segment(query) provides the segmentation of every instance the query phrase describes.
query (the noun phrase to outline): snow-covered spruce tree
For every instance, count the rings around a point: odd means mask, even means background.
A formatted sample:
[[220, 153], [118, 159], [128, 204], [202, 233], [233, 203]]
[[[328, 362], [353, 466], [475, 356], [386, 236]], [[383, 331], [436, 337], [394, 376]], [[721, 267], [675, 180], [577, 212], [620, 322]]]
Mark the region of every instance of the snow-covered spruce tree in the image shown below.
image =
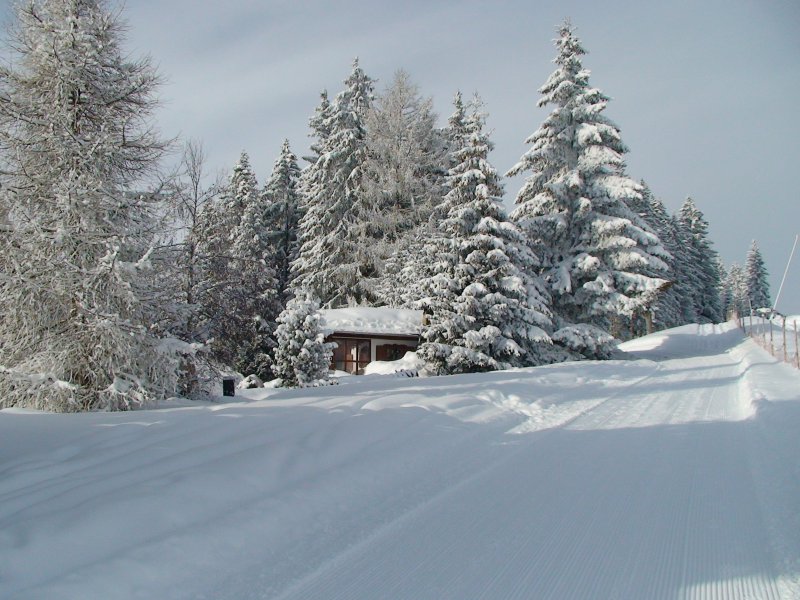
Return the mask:
[[727, 318], [733, 313], [735, 312], [733, 308], [733, 296], [730, 278], [731, 269], [726, 268], [724, 264], [720, 264], [720, 268], [723, 275], [721, 278], [719, 294], [720, 298], [720, 305], [722, 310], [722, 314]]
[[449, 191], [444, 200], [445, 218], [440, 225], [448, 243], [442, 249], [447, 255], [431, 284], [432, 295], [421, 303], [430, 311], [430, 324], [423, 333], [424, 342], [418, 351], [430, 370], [438, 374], [475, 372], [551, 362], [552, 344], [545, 330], [551, 327], [550, 313], [543, 293], [536, 281], [526, 274], [537, 266], [535, 257], [531, 254], [519, 229], [508, 220], [500, 200], [503, 190], [497, 173], [487, 160], [493, 146], [483, 129], [485, 116], [475, 104], [473, 113], [465, 120], [470, 138], [455, 155], [460, 162], [450, 171], [447, 182]]
[[[656, 235], [646, 229], [625, 203], [641, 194], [640, 186], [626, 175], [623, 154], [627, 151], [617, 126], [603, 114], [609, 98], [589, 84], [589, 71], [582, 68], [581, 57], [585, 52], [567, 21], [559, 28], [557, 68], [540, 90], [539, 106], [553, 105], [554, 109], [536, 132], [525, 141], [532, 146], [507, 175], [530, 174], [518, 195], [512, 217], [526, 232], [532, 248], [543, 262], [543, 273], [553, 294], [553, 307], [559, 327], [580, 324], [583, 333], [606, 335], [590, 326], [608, 330], [620, 316], [629, 317], [651, 309], [665, 280], [653, 273], [666, 273], [668, 269], [662, 258], [665, 252]], [[576, 349], [588, 355], [598, 355], [587, 347]], [[576, 336], [563, 337], [556, 334], [553, 340], [575, 340]], [[599, 355], [606, 354], [602, 345]]]
[[[234, 366], [243, 374], [255, 374], [263, 380], [271, 377], [271, 354], [275, 344], [273, 337], [275, 320], [282, 308], [269, 238], [269, 223], [266, 218], [264, 197], [258, 193], [254, 176], [243, 169], [233, 176], [237, 186], [231, 191], [244, 202], [244, 209], [239, 223], [233, 231], [230, 252], [233, 271], [229, 288], [225, 291], [231, 304], [231, 311], [226, 317], [226, 339], [237, 343]], [[247, 165], [243, 154], [239, 166]]]
[[372, 205], [364, 187], [364, 167], [367, 155], [365, 117], [372, 100], [373, 80], [366, 75], [356, 60], [351, 74], [345, 82], [346, 88], [338, 94], [327, 111], [317, 115], [324, 120], [316, 125], [317, 130], [324, 131], [326, 136], [319, 141], [320, 157], [302, 174], [301, 189], [305, 213], [300, 222], [300, 251], [292, 269], [296, 279], [292, 286], [309, 291], [319, 298], [324, 306], [331, 307], [368, 302], [374, 298], [373, 285], [378, 272], [375, 242], [382, 237], [377, 222], [377, 208]]
[[708, 238], [708, 223], [691, 198], [687, 198], [679, 210], [677, 218], [684, 235], [685, 243], [685, 261], [686, 273], [697, 321], [701, 323], [716, 323], [722, 321], [722, 309], [719, 296], [720, 276], [717, 264], [717, 254]]
[[43, 0], [18, 4], [9, 48], [13, 58], [0, 68], [0, 144], [4, 174], [0, 201], [7, 228], [0, 284], [0, 407], [23, 406], [59, 411], [128, 409], [176, 393], [175, 363], [160, 352], [160, 343], [149, 330], [157, 292], [148, 285], [148, 246], [159, 197], [125, 191], [144, 187], [166, 147], [151, 124], [159, 78], [149, 60], [131, 60], [122, 49], [124, 25], [104, 0]]
[[276, 160], [270, 178], [265, 185], [262, 195], [265, 215], [266, 232], [270, 255], [270, 262], [274, 268], [276, 276], [276, 288], [281, 304], [281, 309], [285, 306], [291, 275], [291, 264], [296, 260], [299, 251], [298, 230], [301, 213], [298, 184], [301, 173], [297, 163], [297, 157], [291, 152], [288, 138], [283, 143], [279, 156]]
[[[628, 205], [658, 237], [666, 252], [661, 258], [669, 268], [667, 272], [670, 283], [660, 290], [658, 297], [652, 311], [653, 322], [652, 326], [658, 329], [668, 328], [683, 324], [681, 317], [682, 312], [681, 301], [677, 284], [679, 277], [679, 265], [676, 257], [679, 255], [678, 243], [672, 220], [662, 201], [655, 197], [646, 182], [641, 181], [641, 196], [634, 196], [628, 200]], [[647, 332], [640, 328], [633, 333], [640, 335]], [[634, 321], [633, 326], [642, 325]], [[656, 271], [655, 275], [664, 275]]]
[[728, 283], [727, 278], [729, 273], [729, 269], [719, 255], [717, 255], [715, 261], [718, 274], [718, 294], [720, 310], [721, 320], [724, 321], [728, 319], [729, 309], [732, 299], [729, 293]]
[[447, 126], [443, 129], [442, 134], [445, 142], [447, 153], [447, 157], [446, 166], [448, 170], [453, 168], [459, 164], [456, 154], [464, 147], [470, 135], [467, 125], [467, 112], [468, 108], [463, 101], [463, 96], [461, 92], [457, 91], [453, 99], [454, 111], [448, 119]]
[[768, 276], [768, 272], [765, 266], [761, 253], [755, 240], [753, 240], [746, 257], [745, 268], [745, 277], [747, 293], [747, 297], [753, 309], [766, 308], [771, 308], [771, 303]]
[[276, 377], [280, 378], [282, 387], [304, 387], [326, 384], [335, 343], [324, 342], [327, 332], [321, 327], [318, 301], [312, 297], [301, 293], [288, 301], [286, 308], [277, 318], [275, 361], [272, 369]]
[[331, 123], [329, 119], [331, 115], [331, 103], [330, 103], [327, 90], [323, 90], [320, 94], [320, 103], [315, 109], [315, 113], [309, 120], [309, 126], [311, 130], [309, 136], [313, 138], [310, 148], [313, 153], [309, 156], [303, 156], [304, 160], [313, 165], [324, 152], [324, 146], [330, 132], [328, 128]]
[[735, 263], [730, 266], [727, 272], [724, 285], [725, 293], [723, 299], [726, 316], [731, 315], [742, 317], [749, 315], [750, 311], [747, 292], [747, 283], [744, 268], [740, 265]]
[[699, 319], [697, 307], [697, 290], [700, 286], [697, 270], [694, 261], [696, 257], [692, 242], [692, 236], [680, 219], [678, 213], [669, 216], [671, 230], [675, 240], [675, 245], [673, 250], [675, 289], [680, 301], [680, 324], [698, 323]]
[[242, 152], [232, 171], [229, 182], [217, 201], [202, 212], [202, 237], [198, 249], [202, 256], [203, 274], [202, 294], [198, 298], [204, 320], [204, 333], [217, 360], [246, 374], [256, 373], [261, 378], [269, 377], [269, 353], [274, 344], [271, 325], [280, 311], [277, 295], [275, 273], [271, 263], [267, 235], [264, 205], [246, 152]]
[[687, 295], [684, 283], [685, 282], [683, 256], [683, 249], [677, 223], [673, 216], [669, 214], [663, 202], [658, 198], [651, 196], [650, 201], [654, 229], [669, 255], [665, 260], [670, 268], [669, 275], [672, 284], [666, 289], [657, 302], [654, 317], [659, 328], [668, 328], [694, 322], [694, 318], [687, 318], [687, 315], [693, 314], [691, 302], [686, 300]]

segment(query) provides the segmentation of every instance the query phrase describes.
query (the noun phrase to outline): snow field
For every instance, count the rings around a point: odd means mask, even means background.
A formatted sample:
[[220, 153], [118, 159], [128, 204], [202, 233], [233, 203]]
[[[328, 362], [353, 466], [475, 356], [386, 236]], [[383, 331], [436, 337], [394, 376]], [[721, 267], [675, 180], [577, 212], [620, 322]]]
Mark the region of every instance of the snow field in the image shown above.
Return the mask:
[[800, 590], [800, 523], [797, 516], [800, 409], [797, 372], [764, 353], [732, 325], [679, 328], [622, 345], [633, 360], [574, 363], [497, 373], [420, 379], [381, 377], [348, 378], [342, 385], [308, 390], [249, 390], [235, 403], [133, 412], [55, 415], [13, 410], [0, 411], [0, 597], [12, 599], [120, 598], [329, 598], [795, 598]]

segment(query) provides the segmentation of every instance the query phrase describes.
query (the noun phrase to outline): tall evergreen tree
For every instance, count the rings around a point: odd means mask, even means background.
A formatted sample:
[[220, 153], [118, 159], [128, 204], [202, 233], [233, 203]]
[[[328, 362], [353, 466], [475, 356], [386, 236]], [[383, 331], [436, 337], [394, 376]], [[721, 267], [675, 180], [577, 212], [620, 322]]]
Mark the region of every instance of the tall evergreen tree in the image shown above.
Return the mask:
[[263, 378], [268, 376], [269, 353], [274, 344], [271, 338], [271, 324], [280, 311], [277, 295], [277, 285], [269, 250], [264, 206], [247, 153], [243, 151], [232, 171], [229, 182], [216, 202], [205, 207], [201, 214], [199, 251], [203, 258], [203, 280], [199, 299], [204, 325], [203, 331], [206, 338], [211, 340], [211, 348], [215, 358], [223, 364], [230, 365], [248, 374], [254, 373]]
[[264, 380], [270, 376], [271, 352], [275, 345], [273, 337], [274, 322], [282, 308], [278, 293], [278, 286], [268, 234], [269, 230], [264, 199], [258, 192], [256, 179], [251, 170], [247, 154], [243, 153], [232, 177], [231, 193], [234, 203], [243, 205], [240, 220], [231, 233], [230, 262], [231, 272], [229, 285], [225, 292], [230, 307], [225, 319], [225, 340], [236, 344], [234, 365], [243, 374], [255, 374]]
[[761, 253], [755, 240], [753, 240], [746, 257], [745, 270], [747, 297], [754, 309], [771, 307], [768, 273], [762, 257]]
[[176, 393], [175, 366], [159, 352], [159, 343], [149, 329], [160, 293], [148, 284], [151, 232], [160, 200], [156, 195], [127, 193], [134, 186], [144, 186], [166, 148], [151, 124], [159, 78], [148, 60], [131, 60], [122, 48], [124, 25], [103, 0], [44, 0], [18, 4], [9, 49], [14, 58], [0, 67], [0, 143], [4, 173], [0, 209], [6, 228], [0, 277], [0, 406], [26, 406], [49, 410], [126, 409]]
[[456, 153], [463, 149], [469, 139], [470, 135], [467, 125], [467, 117], [468, 107], [464, 102], [462, 93], [457, 91], [453, 99], [453, 103], [454, 111], [448, 119], [447, 124], [443, 131], [443, 135], [448, 153], [447, 162], [447, 170], [451, 169], [458, 165], [459, 163]]
[[560, 324], [590, 323], [607, 330], [619, 316], [628, 317], [650, 309], [657, 298], [657, 290], [667, 282], [655, 273], [667, 273], [668, 267], [662, 259], [666, 254], [657, 237], [645, 228], [626, 204], [641, 194], [640, 186], [626, 175], [623, 154], [627, 151], [617, 126], [603, 114], [609, 98], [589, 84], [589, 72], [582, 67], [581, 57], [585, 52], [568, 21], [559, 28], [557, 68], [540, 90], [539, 106], [555, 106], [538, 130], [525, 141], [532, 146], [510, 171], [509, 176], [530, 173], [517, 198], [512, 217], [527, 233], [532, 249], [543, 261], [543, 273], [553, 294], [553, 307]]
[[662, 257], [669, 268], [667, 273], [670, 283], [660, 294], [655, 306], [654, 322], [657, 329], [672, 328], [690, 321], [684, 321], [681, 295], [682, 267], [680, 263], [681, 250], [675, 228], [675, 224], [662, 201], [654, 196], [648, 185], [642, 180], [642, 193], [641, 200], [635, 199], [630, 206], [648, 225], [658, 237], [668, 254]]
[[678, 214], [678, 221], [684, 233], [686, 253], [685, 259], [686, 271], [691, 288], [691, 295], [697, 320], [701, 323], [715, 323], [722, 321], [722, 309], [719, 296], [720, 280], [720, 275], [717, 264], [717, 254], [708, 238], [708, 223], [702, 213], [691, 198], [687, 198], [681, 207]]
[[378, 212], [365, 192], [364, 167], [367, 156], [365, 118], [373, 97], [373, 80], [366, 75], [356, 60], [351, 74], [345, 82], [346, 88], [338, 94], [318, 128], [327, 132], [321, 143], [322, 154], [307, 170], [301, 180], [305, 212], [300, 223], [300, 252], [292, 268], [296, 277], [294, 286], [310, 292], [319, 298], [324, 306], [331, 307], [368, 302], [374, 298], [373, 284], [378, 272], [377, 258], [374, 249], [374, 240], [380, 234], [375, 225]]
[[491, 370], [513, 366], [540, 364], [548, 359], [552, 343], [545, 330], [551, 327], [550, 314], [541, 288], [525, 273], [535, 267], [535, 259], [528, 249], [521, 233], [507, 218], [500, 201], [503, 191], [496, 170], [488, 163], [488, 154], [493, 146], [483, 128], [485, 118], [476, 104], [473, 114], [464, 122], [470, 134], [465, 146], [454, 154], [460, 162], [450, 171], [447, 184], [450, 190], [444, 200], [445, 217], [440, 227], [446, 235], [445, 260], [441, 261], [431, 283], [432, 296], [423, 302], [431, 313], [431, 324], [422, 335], [425, 341], [417, 352], [436, 373], [453, 373]]
[[672, 250], [673, 256], [674, 279], [675, 283], [674, 288], [680, 303], [679, 320], [678, 324], [686, 324], [699, 322], [696, 296], [699, 283], [697, 270], [695, 264], [696, 257], [691, 240], [691, 234], [681, 221], [678, 214], [669, 215], [667, 226], [674, 241]]
[[748, 299], [747, 281], [744, 270], [741, 265], [735, 263], [730, 266], [726, 275], [725, 286], [725, 309], [726, 315], [733, 313], [741, 317], [745, 316], [750, 314], [750, 303]]
[[314, 115], [309, 119], [310, 135], [314, 140], [311, 145], [312, 156], [303, 157], [307, 162], [314, 164], [324, 152], [325, 143], [330, 133], [329, 128], [331, 124], [330, 118], [331, 114], [331, 103], [330, 103], [327, 90], [323, 90], [320, 94], [320, 103], [315, 109]]
[[298, 231], [301, 214], [300, 200], [298, 186], [301, 173], [297, 163], [297, 158], [291, 151], [288, 139], [283, 142], [280, 154], [274, 165], [272, 173], [263, 191], [263, 201], [265, 209], [265, 218], [272, 265], [275, 269], [277, 289], [282, 306], [286, 305], [289, 284], [291, 279], [291, 264], [296, 260], [299, 250]]

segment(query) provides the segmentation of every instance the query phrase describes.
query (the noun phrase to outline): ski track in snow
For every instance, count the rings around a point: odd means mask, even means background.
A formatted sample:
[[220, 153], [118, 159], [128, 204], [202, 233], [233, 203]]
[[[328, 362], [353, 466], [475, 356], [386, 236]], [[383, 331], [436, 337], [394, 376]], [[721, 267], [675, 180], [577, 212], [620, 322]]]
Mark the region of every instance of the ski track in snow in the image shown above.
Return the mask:
[[330, 388], [281, 393], [252, 403], [122, 414], [58, 415], [0, 413], [0, 597], [14, 600], [83, 598], [302, 599], [565, 599], [775, 599], [800, 597], [800, 544], [798, 436], [800, 375], [743, 340], [740, 331], [728, 326], [689, 326], [624, 345], [637, 361], [558, 365], [515, 372], [406, 381], [378, 379]]

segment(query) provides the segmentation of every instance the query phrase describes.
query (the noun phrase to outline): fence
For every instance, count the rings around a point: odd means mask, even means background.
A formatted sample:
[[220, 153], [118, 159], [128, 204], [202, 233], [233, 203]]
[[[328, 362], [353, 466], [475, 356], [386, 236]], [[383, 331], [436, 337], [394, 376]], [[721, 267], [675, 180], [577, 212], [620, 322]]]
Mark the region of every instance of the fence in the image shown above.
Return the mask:
[[757, 343], [778, 359], [793, 365], [800, 370], [800, 347], [797, 320], [793, 319], [789, 321], [780, 315], [775, 315], [769, 318], [752, 315], [738, 318], [739, 326]]

